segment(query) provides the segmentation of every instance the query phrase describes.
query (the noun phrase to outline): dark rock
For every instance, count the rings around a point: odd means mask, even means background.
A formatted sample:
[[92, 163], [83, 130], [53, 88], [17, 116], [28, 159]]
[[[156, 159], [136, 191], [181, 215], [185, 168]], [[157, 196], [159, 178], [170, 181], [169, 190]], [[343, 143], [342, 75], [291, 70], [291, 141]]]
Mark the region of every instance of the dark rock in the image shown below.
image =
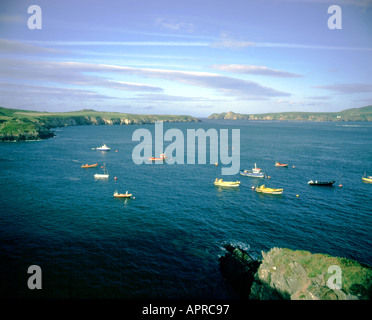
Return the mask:
[[219, 258], [220, 268], [223, 275], [229, 282], [232, 286], [238, 293], [240, 295], [244, 297], [249, 297], [250, 291], [254, 278], [254, 276], [258, 269], [260, 262], [253, 259], [247, 252], [240, 248], [227, 244], [225, 248], [227, 252], [226, 255]]

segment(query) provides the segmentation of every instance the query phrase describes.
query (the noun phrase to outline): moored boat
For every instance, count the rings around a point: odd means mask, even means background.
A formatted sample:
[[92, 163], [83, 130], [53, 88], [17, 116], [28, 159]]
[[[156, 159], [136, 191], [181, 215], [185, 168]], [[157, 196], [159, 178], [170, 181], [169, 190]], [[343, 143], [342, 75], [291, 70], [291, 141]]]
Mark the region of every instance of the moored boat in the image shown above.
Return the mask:
[[223, 179], [217, 179], [217, 177], [214, 183], [215, 186], [228, 187], [239, 187], [240, 183], [240, 181], [223, 181]]
[[98, 166], [98, 162], [97, 164], [91, 164], [93, 165], [86, 164], [81, 166], [81, 168], [90, 168], [97, 167]]
[[154, 161], [163, 161], [168, 157], [164, 154], [160, 154], [160, 157], [159, 158], [155, 157], [150, 157], [149, 160]]
[[372, 176], [368, 176], [366, 177], [362, 177], [362, 181], [372, 183]]
[[310, 185], [323, 186], [332, 186], [335, 182], [334, 180], [330, 181], [325, 181], [311, 180], [307, 183]]
[[101, 151], [108, 151], [112, 148], [107, 147], [106, 144], [104, 144], [100, 147], [97, 147], [96, 150]]
[[275, 165], [277, 167], [288, 167], [289, 164], [285, 164], [278, 162], [276, 162]]
[[104, 163], [103, 168], [103, 174], [95, 174], [94, 177], [100, 179], [104, 178], [103, 179], [109, 178], [109, 175], [105, 165]]
[[113, 195], [114, 197], [119, 198], [131, 198], [132, 196], [132, 194], [129, 194], [127, 190], [125, 194], [121, 193], [118, 193], [118, 191], [115, 191]]
[[260, 187], [256, 187], [255, 190], [255, 191], [259, 193], [272, 194], [281, 194], [283, 193], [283, 189], [281, 188], [282, 189], [270, 188], [264, 186], [266, 185], [261, 185]]
[[259, 168], [258, 169], [256, 164], [255, 162], [255, 167], [250, 170], [246, 170], [240, 171], [240, 175], [251, 177], [262, 178], [265, 176], [264, 172], [261, 171], [263, 170]]

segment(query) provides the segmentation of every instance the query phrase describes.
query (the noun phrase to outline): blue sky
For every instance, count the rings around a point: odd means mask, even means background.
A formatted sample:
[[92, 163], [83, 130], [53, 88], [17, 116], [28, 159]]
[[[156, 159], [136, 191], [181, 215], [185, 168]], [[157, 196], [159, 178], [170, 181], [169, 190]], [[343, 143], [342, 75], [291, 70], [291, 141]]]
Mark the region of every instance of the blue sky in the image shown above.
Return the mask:
[[[65, 1], [45, 1], [8, 0], [0, 2], [0, 105], [5, 107], [45, 111], [68, 111], [88, 108], [103, 111], [155, 114], [183, 114], [205, 117], [215, 112], [259, 113], [293, 111], [331, 112], [372, 104], [372, 0], [251, 0], [181, 0]], [[42, 29], [29, 29], [27, 22], [29, 18], [28, 7], [36, 4], [42, 9]], [[327, 8], [336, 4], [342, 9], [342, 29], [329, 29], [327, 23], [330, 15]]]

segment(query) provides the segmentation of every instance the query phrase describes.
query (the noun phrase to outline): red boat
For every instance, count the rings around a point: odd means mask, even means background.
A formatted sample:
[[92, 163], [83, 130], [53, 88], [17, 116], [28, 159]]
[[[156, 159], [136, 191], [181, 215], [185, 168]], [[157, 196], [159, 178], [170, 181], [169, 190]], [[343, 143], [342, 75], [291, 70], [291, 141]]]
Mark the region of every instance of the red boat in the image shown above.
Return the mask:
[[168, 157], [164, 154], [162, 154], [161, 153], [160, 158], [152, 157], [149, 158], [149, 160], [154, 161], [163, 161]]
[[289, 164], [284, 164], [277, 162], [276, 161], [275, 166], [280, 167], [287, 167], [288, 165]]

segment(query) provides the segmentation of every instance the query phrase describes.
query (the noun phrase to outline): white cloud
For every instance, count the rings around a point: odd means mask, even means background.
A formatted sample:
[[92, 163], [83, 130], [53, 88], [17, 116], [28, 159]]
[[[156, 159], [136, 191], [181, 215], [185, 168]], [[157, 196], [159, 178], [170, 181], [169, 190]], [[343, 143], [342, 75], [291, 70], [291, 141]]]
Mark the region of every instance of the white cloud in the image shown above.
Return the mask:
[[47, 54], [62, 53], [66, 52], [58, 49], [42, 47], [31, 44], [19, 42], [17, 41], [5, 39], [0, 39], [0, 53], [19, 54]]
[[161, 79], [193, 86], [207, 88], [215, 90], [219, 93], [241, 99], [255, 99], [262, 97], [289, 96], [289, 93], [278, 91], [272, 88], [266, 87], [254, 82], [207, 72], [184, 71], [161, 69], [139, 68], [114, 65], [93, 64], [76, 62], [57, 62], [33, 61], [6, 59], [0, 59], [0, 77], [15, 79], [26, 81], [37, 81], [61, 83], [67, 84], [110, 88], [135, 91], [162, 91], [163, 89], [159, 87], [143, 84], [114, 81], [94, 75], [89, 75], [89, 73], [104, 73], [106, 78], [108, 73], [114, 73], [124, 75], [134, 75], [146, 78], [154, 78]]
[[211, 66], [212, 68], [233, 73], [246, 74], [251, 74], [268, 76], [275, 77], [283, 78], [294, 77], [302, 77], [302, 75], [297, 74], [285, 71], [278, 70], [274, 69], [271, 69], [265, 66], [247, 65], [246, 65], [224, 64], [226, 65], [213, 65]]
[[372, 6], [372, 0], [338, 0], [335, 4], [335, 1], [333, 0], [275, 0], [277, 1], [296, 2], [300, 2], [307, 3], [311, 2], [312, 3], [334, 4], [341, 5], [353, 5], [359, 7], [365, 8], [370, 7]]
[[176, 31], [184, 31], [190, 33], [195, 31], [195, 28], [194, 24], [188, 22], [178, 21], [174, 19], [162, 18], [157, 18], [156, 17], [155, 22], [156, 25], [169, 30]]
[[253, 42], [242, 40], [237, 40], [235, 39], [231, 36], [225, 33], [221, 34], [221, 39], [215, 42], [210, 44], [211, 47], [218, 48], [225, 48], [238, 49], [255, 46], [255, 42]]
[[184, 47], [190, 46], [191, 47], [205, 47], [210, 44], [206, 42], [194, 41], [27, 41], [27, 43], [38, 45], [63, 46], [137, 46], [141, 47], [144, 46], [166, 46], [175, 47], [179, 46]]
[[[84, 64], [73, 64], [66, 62], [57, 62], [35, 61], [8, 59], [0, 59], [0, 77], [7, 79], [13, 79], [31, 82], [47, 82], [60, 83], [72, 85], [96, 87], [100, 87], [119, 90], [132, 91], [146, 91], [157, 92], [162, 91], [162, 88], [146, 84], [134, 83], [123, 81], [116, 81], [108, 79], [104, 77], [84, 74], [86, 72], [105, 71], [104, 68], [89, 68]], [[85, 65], [85, 68], [80, 67]]]
[[0, 23], [9, 24], [20, 24], [24, 23], [24, 25], [27, 21], [27, 18], [23, 16], [20, 15], [2, 14], [0, 16]]

